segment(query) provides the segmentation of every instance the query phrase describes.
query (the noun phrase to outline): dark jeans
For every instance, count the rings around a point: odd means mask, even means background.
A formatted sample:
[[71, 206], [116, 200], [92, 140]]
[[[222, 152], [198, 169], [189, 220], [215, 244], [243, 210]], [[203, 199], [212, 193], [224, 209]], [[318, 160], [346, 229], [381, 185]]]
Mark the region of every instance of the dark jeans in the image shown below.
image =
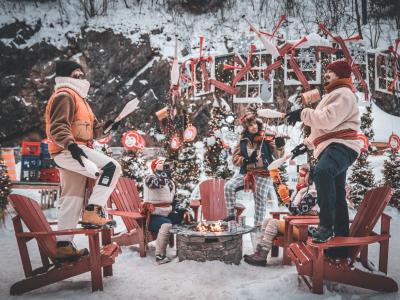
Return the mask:
[[149, 230], [157, 234], [162, 224], [167, 223], [174, 224], [180, 224], [182, 221], [182, 215], [176, 212], [172, 212], [166, 217], [158, 215], [151, 215], [149, 225]]
[[349, 220], [348, 209], [345, 194], [345, 190], [346, 174], [347, 170], [357, 158], [357, 152], [344, 145], [336, 143], [332, 143], [325, 149], [319, 157], [319, 160], [314, 169], [314, 180], [316, 185], [318, 204], [320, 208], [320, 225], [329, 228], [333, 228], [334, 232], [336, 236], [349, 236]]

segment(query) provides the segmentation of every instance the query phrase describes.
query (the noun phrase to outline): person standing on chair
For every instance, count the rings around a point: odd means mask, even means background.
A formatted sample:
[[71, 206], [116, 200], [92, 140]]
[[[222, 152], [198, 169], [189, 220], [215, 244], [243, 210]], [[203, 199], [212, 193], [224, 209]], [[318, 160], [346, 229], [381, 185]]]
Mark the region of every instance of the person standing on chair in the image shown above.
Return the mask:
[[237, 190], [244, 188], [246, 190], [251, 186], [253, 193], [255, 202], [254, 223], [255, 226], [261, 226], [266, 213], [266, 202], [272, 193], [277, 198], [271, 177], [269, 177], [268, 166], [273, 160], [282, 156], [285, 143], [284, 138], [278, 137], [271, 139], [266, 138], [262, 129], [262, 122], [252, 113], [247, 113], [240, 119], [244, 128], [239, 143], [234, 150], [233, 157], [233, 165], [240, 167], [240, 172], [225, 183], [224, 194], [228, 212], [228, 216], [225, 220], [227, 221], [235, 219], [235, 214], [236, 194]]
[[[325, 81], [324, 85], [326, 93], [315, 109], [311, 108], [298, 109], [285, 115], [289, 124], [294, 125], [298, 120], [311, 127], [311, 135], [304, 140], [304, 144], [309, 148], [313, 149], [315, 158], [319, 159], [314, 169], [313, 177], [316, 185], [318, 204], [320, 208], [320, 225], [313, 234], [313, 242], [327, 242], [333, 236], [349, 236], [349, 217], [345, 193], [346, 171], [352, 165], [357, 158], [363, 146], [358, 136], [361, 122], [358, 106], [351, 77], [351, 67], [346, 61], [338, 60], [329, 64], [324, 75]], [[344, 250], [339, 256], [346, 256]]]
[[[49, 152], [60, 171], [61, 194], [58, 205], [58, 230], [73, 229], [77, 226], [81, 212], [84, 199], [87, 177], [97, 179], [95, 186], [82, 215], [82, 226], [90, 228], [103, 228], [115, 226], [115, 221], [108, 219], [103, 209], [121, 174], [121, 167], [117, 161], [101, 153], [90, 148], [93, 139], [102, 136], [103, 130], [113, 123], [109, 121], [104, 124], [98, 122], [91, 109], [86, 99], [89, 91], [90, 83], [85, 79], [85, 74], [81, 65], [72, 61], [57, 61], [56, 66], [55, 90], [48, 101], [45, 113], [46, 133], [49, 140]], [[88, 253], [86, 249], [78, 250], [72, 245], [73, 236], [63, 235], [57, 237], [57, 249], [56, 258], [60, 260], [78, 258]], [[83, 162], [83, 158], [90, 160], [101, 170], [98, 179], [86, 170]], [[119, 124], [113, 124], [113, 130], [117, 128]]]

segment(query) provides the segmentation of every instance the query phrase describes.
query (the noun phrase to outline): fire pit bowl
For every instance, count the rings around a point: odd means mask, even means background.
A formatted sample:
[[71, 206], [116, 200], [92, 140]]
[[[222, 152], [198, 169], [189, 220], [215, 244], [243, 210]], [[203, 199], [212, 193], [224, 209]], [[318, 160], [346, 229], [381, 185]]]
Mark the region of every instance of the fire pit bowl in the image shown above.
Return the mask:
[[[243, 225], [245, 226], [237, 226], [235, 231], [233, 232], [228, 231], [228, 224], [225, 222], [202, 222], [201, 225], [210, 231], [206, 231], [198, 231], [199, 228], [199, 224], [189, 225], [190, 226], [174, 225], [170, 232], [176, 234], [176, 244], [177, 254], [179, 261], [188, 260], [193, 260], [202, 262], [216, 260], [222, 261], [228, 264], [240, 264], [242, 257], [242, 235], [252, 231], [254, 227]], [[221, 231], [211, 231], [219, 227]]]

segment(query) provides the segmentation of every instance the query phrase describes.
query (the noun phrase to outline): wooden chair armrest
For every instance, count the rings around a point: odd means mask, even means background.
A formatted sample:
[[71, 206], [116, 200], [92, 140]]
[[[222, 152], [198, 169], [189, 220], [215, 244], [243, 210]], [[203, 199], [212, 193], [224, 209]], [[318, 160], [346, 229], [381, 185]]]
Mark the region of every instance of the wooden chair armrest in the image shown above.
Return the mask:
[[289, 213], [290, 212], [280, 211], [273, 211], [275, 212], [271, 212], [269, 213], [273, 216], [278, 215], [278, 216], [283, 215], [288, 215]]
[[107, 213], [114, 216], [126, 217], [134, 219], [143, 219], [146, 217], [137, 212], [129, 212], [123, 211], [111, 210], [107, 210]]
[[93, 235], [98, 233], [102, 231], [102, 229], [66, 229], [68, 230], [64, 230], [45, 232], [26, 232], [16, 233], [17, 238], [18, 237], [25, 238], [42, 238], [50, 236], [74, 235], [78, 234]]
[[294, 226], [300, 227], [301, 226], [318, 225], [319, 223], [319, 218], [309, 218], [305, 219], [295, 219], [289, 220], [289, 223]]
[[352, 246], [357, 246], [366, 245], [387, 240], [390, 238], [390, 234], [384, 234], [380, 235], [363, 237], [335, 237], [331, 238], [328, 242], [324, 243], [313, 243], [311, 238], [307, 242], [308, 245], [314, 248], [324, 249], [333, 247]]
[[201, 203], [201, 199], [193, 199], [195, 200], [191, 200], [190, 205], [191, 208], [194, 209], [192, 208], [196, 208], [200, 207]]

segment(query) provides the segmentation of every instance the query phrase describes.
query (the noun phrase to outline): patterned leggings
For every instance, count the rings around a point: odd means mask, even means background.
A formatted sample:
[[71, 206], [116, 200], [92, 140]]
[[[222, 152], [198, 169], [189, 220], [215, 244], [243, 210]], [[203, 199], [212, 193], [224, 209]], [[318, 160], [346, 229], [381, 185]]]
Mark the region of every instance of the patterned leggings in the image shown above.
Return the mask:
[[[258, 226], [261, 225], [266, 213], [266, 206], [267, 200], [271, 199], [277, 202], [277, 198], [271, 178], [256, 176], [256, 191], [254, 195], [255, 204], [254, 221], [254, 226]], [[236, 194], [237, 190], [244, 187], [244, 175], [240, 174], [237, 174], [228, 181], [226, 183], [224, 189], [224, 194], [228, 212], [228, 215], [231, 216], [235, 214]]]

